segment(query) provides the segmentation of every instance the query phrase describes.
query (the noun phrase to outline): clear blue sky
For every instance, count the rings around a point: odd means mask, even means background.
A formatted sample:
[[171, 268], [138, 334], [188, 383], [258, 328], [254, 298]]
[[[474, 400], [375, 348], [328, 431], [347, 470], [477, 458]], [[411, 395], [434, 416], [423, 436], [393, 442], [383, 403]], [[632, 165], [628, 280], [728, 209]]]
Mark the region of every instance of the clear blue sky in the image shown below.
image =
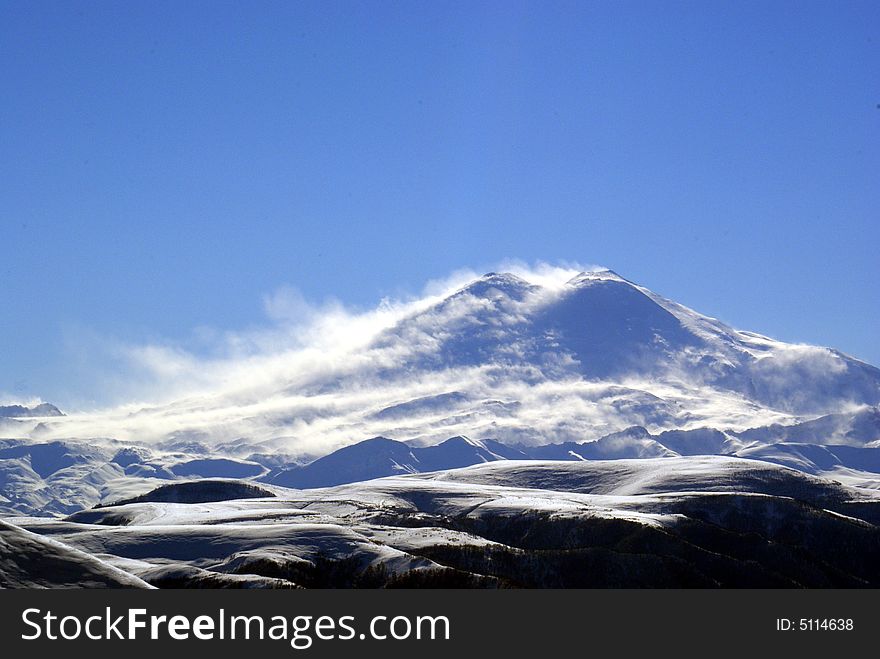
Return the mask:
[[74, 337], [89, 332], [125, 340], [186, 341], [196, 327], [238, 328], [261, 322], [261, 295], [288, 283], [315, 301], [332, 295], [351, 305], [366, 306], [463, 266], [482, 268], [507, 257], [602, 264], [711, 316], [783, 339], [830, 345], [880, 365], [880, 5], [876, 2], [266, 2], [0, 2], [0, 393], [76, 402], [91, 385]]

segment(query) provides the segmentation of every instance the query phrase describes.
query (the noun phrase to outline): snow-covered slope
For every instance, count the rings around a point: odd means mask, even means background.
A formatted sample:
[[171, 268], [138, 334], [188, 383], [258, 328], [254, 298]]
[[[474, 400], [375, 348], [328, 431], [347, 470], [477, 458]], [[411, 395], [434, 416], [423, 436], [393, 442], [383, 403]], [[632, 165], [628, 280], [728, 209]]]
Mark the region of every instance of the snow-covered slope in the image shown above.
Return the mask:
[[106, 587], [129, 588], [149, 588], [148, 584], [131, 574], [84, 552], [66, 545], [59, 541], [36, 534], [0, 520], [0, 588], [85, 588]]
[[158, 585], [213, 586], [529, 586], [880, 586], [880, 496], [770, 464], [735, 458], [706, 456], [608, 461], [498, 461], [455, 470], [398, 476], [330, 488], [298, 491], [272, 487], [274, 496], [199, 503], [137, 502], [86, 511], [62, 520], [19, 518], [16, 523], [32, 531], [56, 539]]

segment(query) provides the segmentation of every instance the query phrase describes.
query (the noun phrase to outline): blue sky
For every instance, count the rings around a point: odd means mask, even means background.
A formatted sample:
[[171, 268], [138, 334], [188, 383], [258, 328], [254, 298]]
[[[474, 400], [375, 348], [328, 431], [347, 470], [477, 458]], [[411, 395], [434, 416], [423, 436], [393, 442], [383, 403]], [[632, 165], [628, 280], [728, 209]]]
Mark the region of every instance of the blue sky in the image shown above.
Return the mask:
[[314, 302], [332, 296], [353, 307], [368, 308], [384, 296], [406, 295], [460, 267], [487, 269], [504, 259], [604, 264], [668, 297], [738, 326], [786, 340], [833, 346], [880, 365], [880, 264], [880, 7], [874, 2], [552, 2], [46, 3], [0, 1], [0, 296], [0, 393], [5, 398], [38, 396], [72, 406], [104, 402], [108, 395], [95, 380], [103, 344], [149, 342], [190, 345], [208, 330], [241, 329], [265, 322], [263, 296], [289, 285]]

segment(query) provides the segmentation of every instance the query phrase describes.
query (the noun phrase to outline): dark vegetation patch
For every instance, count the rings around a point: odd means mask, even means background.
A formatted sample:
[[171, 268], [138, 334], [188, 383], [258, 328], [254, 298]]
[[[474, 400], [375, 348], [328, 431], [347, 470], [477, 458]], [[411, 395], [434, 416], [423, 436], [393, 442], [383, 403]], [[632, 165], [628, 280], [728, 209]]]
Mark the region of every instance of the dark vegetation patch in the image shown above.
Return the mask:
[[105, 506], [99, 505], [95, 508], [147, 502], [184, 503], [206, 503], [240, 499], [274, 497], [276, 496], [272, 491], [250, 483], [238, 481], [216, 480], [201, 480], [195, 481], [169, 484], [161, 486], [143, 495], [122, 500]]

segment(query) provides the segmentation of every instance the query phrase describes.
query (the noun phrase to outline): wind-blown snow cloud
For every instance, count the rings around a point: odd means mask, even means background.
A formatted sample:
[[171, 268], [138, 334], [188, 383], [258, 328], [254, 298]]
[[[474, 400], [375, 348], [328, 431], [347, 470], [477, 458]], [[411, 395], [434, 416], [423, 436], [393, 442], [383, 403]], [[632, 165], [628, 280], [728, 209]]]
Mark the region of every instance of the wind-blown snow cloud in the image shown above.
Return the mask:
[[[353, 354], [369, 344], [379, 333], [404, 319], [436, 304], [481, 274], [463, 268], [440, 280], [431, 280], [420, 294], [400, 299], [382, 299], [375, 308], [364, 311], [352, 310], [334, 298], [318, 303], [309, 302], [294, 286], [283, 286], [263, 297], [265, 325], [237, 331], [222, 331], [199, 328], [197, 333], [201, 350], [192, 350], [170, 343], [126, 344], [116, 339], [92, 340], [93, 349], [103, 348], [105, 355], [97, 363], [115, 362], [117, 373], [104, 376], [115, 383], [127, 379], [126, 393], [145, 403], [160, 403], [183, 397], [219, 392], [231, 388], [274, 387], [280, 379], [302, 382], [326, 376], [333, 372], [350, 373], [363, 358]], [[597, 268], [578, 264], [556, 265], [538, 263], [531, 266], [517, 261], [497, 263], [493, 270], [508, 272], [551, 291], [558, 289], [579, 272]], [[390, 360], [395, 355], [391, 349], [384, 356]], [[458, 313], [465, 314], [470, 310], [463, 305]], [[381, 359], [382, 355], [372, 353], [370, 359]]]

